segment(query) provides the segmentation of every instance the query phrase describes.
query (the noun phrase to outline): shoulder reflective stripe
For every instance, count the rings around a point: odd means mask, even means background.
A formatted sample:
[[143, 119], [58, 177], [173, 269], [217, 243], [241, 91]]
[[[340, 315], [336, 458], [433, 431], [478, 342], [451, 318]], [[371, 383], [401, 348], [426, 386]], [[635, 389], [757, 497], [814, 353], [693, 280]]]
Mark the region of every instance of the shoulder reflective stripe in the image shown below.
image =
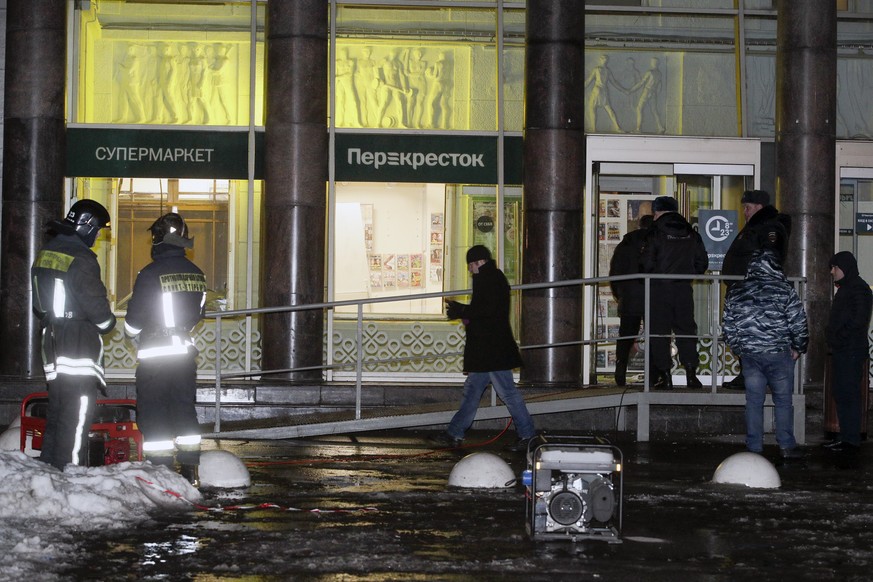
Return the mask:
[[54, 282], [53, 305], [53, 315], [57, 318], [63, 318], [65, 313], [65, 287], [63, 279], [59, 278], [55, 278]]
[[175, 327], [175, 320], [173, 308], [172, 292], [164, 292], [162, 295], [162, 302], [165, 327], [170, 328]]
[[143, 451], [145, 452], [168, 451], [172, 451], [174, 448], [174, 444], [172, 440], [159, 440], [154, 441], [143, 441]]
[[108, 328], [112, 325], [112, 319], [110, 318], [99, 324], [97, 326], [99, 329], [104, 330]]
[[79, 454], [82, 446], [83, 438], [86, 433], [86, 430], [90, 430], [90, 426], [86, 428], [85, 423], [89, 402], [89, 398], [86, 396], [81, 396], [80, 399], [78, 417], [74, 438], [74, 442], [70, 462], [75, 465], [79, 465]]
[[177, 436], [175, 439], [176, 444], [180, 446], [186, 446], [199, 445], [201, 442], [201, 435], [187, 435], [185, 436]]
[[205, 306], [207, 295], [205, 292], [202, 295], [200, 305], [201, 309]]
[[135, 336], [140, 334], [142, 330], [141, 328], [137, 328], [131, 325], [125, 321], [124, 328], [126, 333], [131, 336]]

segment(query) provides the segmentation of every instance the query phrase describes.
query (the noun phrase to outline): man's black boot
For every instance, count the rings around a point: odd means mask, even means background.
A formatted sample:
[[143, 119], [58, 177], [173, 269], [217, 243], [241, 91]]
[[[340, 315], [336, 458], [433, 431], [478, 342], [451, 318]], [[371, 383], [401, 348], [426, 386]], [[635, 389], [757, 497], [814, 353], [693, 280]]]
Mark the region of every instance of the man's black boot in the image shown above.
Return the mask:
[[697, 378], [696, 373], [696, 366], [685, 366], [687, 382], [687, 387], [691, 389], [701, 389], [703, 386], [702, 382]]
[[616, 362], [614, 378], [617, 386], [622, 387], [626, 385], [626, 379], [627, 361], [623, 362]]
[[660, 370], [656, 370], [654, 373], [655, 381], [652, 387], [655, 390], [673, 390], [672, 376], [671, 376], [670, 372], [664, 372]]

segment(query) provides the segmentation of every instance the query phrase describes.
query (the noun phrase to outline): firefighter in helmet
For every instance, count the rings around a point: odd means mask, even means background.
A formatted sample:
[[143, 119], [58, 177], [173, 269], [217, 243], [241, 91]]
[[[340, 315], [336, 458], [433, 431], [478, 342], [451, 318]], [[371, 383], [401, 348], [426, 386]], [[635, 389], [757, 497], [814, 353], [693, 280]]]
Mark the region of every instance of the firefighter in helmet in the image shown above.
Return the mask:
[[91, 250], [101, 229], [110, 227], [110, 216], [105, 207], [93, 200], [80, 200], [73, 205], [64, 219], [49, 222], [48, 227], [53, 236], [39, 252], [31, 268], [32, 288], [32, 306], [41, 323], [43, 365], [49, 391], [48, 410], [40, 459], [61, 470], [68, 464], [86, 465], [88, 457], [88, 436], [95, 413], [97, 396], [106, 386], [102, 364], [103, 346], [101, 335], [109, 333], [115, 326], [116, 318], [111, 311], [96, 254]]
[[143, 452], [146, 460], [173, 468], [178, 462], [178, 471], [193, 484], [197, 485], [201, 438], [195, 406], [196, 392], [196, 357], [198, 353], [191, 336], [192, 329], [204, 317], [207, 286], [203, 272], [186, 257], [186, 249], [193, 248], [193, 239], [189, 238], [187, 225], [179, 214], [172, 212], [159, 217], [150, 228], [152, 243], [151, 254], [153, 261], [141, 270], [137, 276], [125, 319], [125, 333], [137, 345], [138, 366], [136, 371], [137, 423], [143, 435]]

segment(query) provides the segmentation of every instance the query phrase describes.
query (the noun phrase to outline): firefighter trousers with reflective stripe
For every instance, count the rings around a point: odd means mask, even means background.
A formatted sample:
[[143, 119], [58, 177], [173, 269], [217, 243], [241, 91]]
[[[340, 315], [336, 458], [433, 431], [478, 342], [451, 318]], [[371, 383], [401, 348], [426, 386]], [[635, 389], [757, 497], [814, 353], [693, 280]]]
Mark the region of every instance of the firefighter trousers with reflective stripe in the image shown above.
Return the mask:
[[95, 414], [96, 402], [101, 384], [100, 379], [94, 376], [82, 376], [60, 374], [48, 384], [48, 409], [46, 427], [41, 449], [40, 460], [50, 464], [61, 470], [69, 463], [87, 466], [90, 430]]
[[[196, 396], [196, 361], [192, 354], [178, 356], [159, 357], [140, 361], [136, 373], [137, 409], [137, 424], [143, 435], [144, 442], [174, 442], [179, 437], [192, 437], [201, 435], [195, 406]], [[196, 445], [179, 447], [176, 456], [176, 461], [182, 464], [199, 465], [200, 448], [199, 439]]]

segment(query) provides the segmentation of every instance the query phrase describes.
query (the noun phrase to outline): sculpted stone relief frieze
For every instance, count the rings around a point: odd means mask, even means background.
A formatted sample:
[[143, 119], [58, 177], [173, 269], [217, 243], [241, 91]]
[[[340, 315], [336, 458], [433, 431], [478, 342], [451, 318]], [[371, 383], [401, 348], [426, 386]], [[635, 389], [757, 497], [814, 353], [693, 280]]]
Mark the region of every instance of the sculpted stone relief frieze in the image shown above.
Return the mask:
[[336, 60], [336, 126], [343, 127], [417, 129], [453, 129], [454, 71], [454, 51], [429, 47], [415, 47], [353, 46], [338, 48]]
[[234, 50], [234, 45], [222, 43], [174, 42], [118, 42], [116, 46], [116, 57], [114, 63], [114, 98], [112, 121], [116, 123], [144, 124], [190, 124], [194, 125], [229, 124], [237, 121], [235, 96], [238, 82], [238, 73], [230, 53]]

